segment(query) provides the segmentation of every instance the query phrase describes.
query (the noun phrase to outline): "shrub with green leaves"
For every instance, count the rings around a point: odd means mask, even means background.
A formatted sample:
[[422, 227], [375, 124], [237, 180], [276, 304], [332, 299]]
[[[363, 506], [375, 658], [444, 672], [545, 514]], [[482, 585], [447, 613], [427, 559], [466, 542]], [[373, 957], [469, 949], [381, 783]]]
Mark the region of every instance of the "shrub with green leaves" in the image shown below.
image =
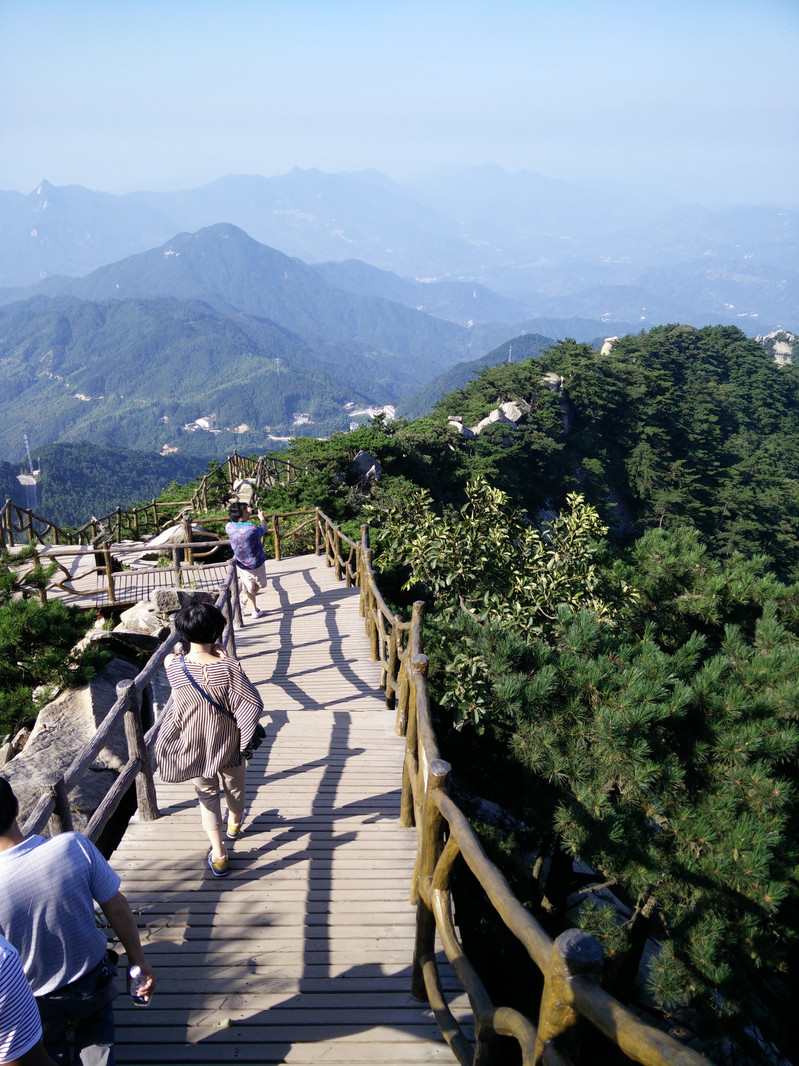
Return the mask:
[[[428, 490], [420, 489], [382, 507], [365, 507], [366, 512], [382, 516], [374, 534], [381, 568], [406, 567], [405, 590], [416, 590], [431, 601], [439, 624], [455, 623], [461, 613], [532, 640], [541, 635], [564, 603], [572, 612], [585, 605], [609, 623], [620, 604], [633, 595], [632, 587], [601, 564], [606, 552], [602, 539], [607, 531], [595, 509], [576, 493], [568, 496], [568, 510], [553, 516], [541, 530], [532, 525], [522, 511], [510, 505], [508, 495], [478, 476], [466, 486], [467, 502], [458, 510], [448, 506], [438, 515]], [[446, 656], [442, 657], [436, 689], [441, 704], [451, 708], [458, 725], [468, 719], [482, 730], [482, 716], [488, 711], [493, 672], [487, 659], [476, 652], [473, 644], [454, 635]]]
[[[91, 646], [76, 656], [72, 649], [85, 634], [87, 627], [86, 614], [53, 599], [42, 605], [37, 599], [24, 598], [18, 593], [20, 578], [18, 565], [31, 562], [36, 553], [34, 549], [25, 549], [14, 554], [13, 562], [5, 550], [0, 561], [0, 734], [11, 733], [24, 725], [31, 725], [39, 708], [56, 689], [66, 685], [72, 687], [86, 683], [108, 659], [107, 654]], [[46, 581], [47, 571], [38, 566], [24, 575], [26, 586], [39, 587]]]

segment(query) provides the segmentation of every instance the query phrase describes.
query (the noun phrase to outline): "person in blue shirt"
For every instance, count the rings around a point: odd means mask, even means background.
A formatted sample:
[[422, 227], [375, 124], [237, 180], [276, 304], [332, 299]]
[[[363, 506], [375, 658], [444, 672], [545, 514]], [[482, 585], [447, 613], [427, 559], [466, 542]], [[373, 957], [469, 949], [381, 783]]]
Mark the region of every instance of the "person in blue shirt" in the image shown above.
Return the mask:
[[120, 878], [89, 839], [76, 832], [65, 832], [46, 839], [36, 834], [24, 838], [17, 822], [18, 803], [9, 783], [0, 776], [0, 932], [16, 949], [40, 1013], [44, 1049], [59, 1066], [70, 1063], [70, 1036], [74, 1044], [74, 1058], [84, 1066], [114, 1066], [114, 1021], [113, 1012], [115, 959], [109, 955], [106, 931], [97, 927], [94, 905], [98, 904], [125, 949], [129, 964], [140, 966], [142, 977], [138, 992], [148, 1001], [155, 987], [154, 975], [142, 949], [135, 918], [120, 888]]
[[250, 520], [251, 512], [248, 504], [241, 501], [232, 501], [229, 506], [229, 521], [225, 527], [225, 532], [230, 541], [238, 570], [242, 602], [249, 603], [253, 619], [263, 617], [265, 612], [258, 610], [256, 597], [259, 590], [266, 587], [266, 558], [263, 547], [263, 538], [266, 531], [266, 520], [262, 511], [258, 511], [259, 525], [254, 525]]

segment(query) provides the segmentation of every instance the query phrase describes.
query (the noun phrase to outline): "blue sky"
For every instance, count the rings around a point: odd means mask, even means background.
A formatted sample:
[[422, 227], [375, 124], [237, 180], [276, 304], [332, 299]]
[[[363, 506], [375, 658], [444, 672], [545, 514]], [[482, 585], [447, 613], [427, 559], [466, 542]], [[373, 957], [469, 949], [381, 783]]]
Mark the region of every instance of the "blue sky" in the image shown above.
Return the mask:
[[400, 180], [444, 166], [495, 163], [509, 171], [529, 170], [568, 180], [596, 177], [671, 187], [678, 195], [711, 204], [725, 202], [799, 204], [799, 0], [423, 0], [0, 0], [0, 188], [31, 192], [42, 179], [112, 192], [196, 187], [228, 174], [281, 174], [296, 166], [332, 172], [373, 168]]

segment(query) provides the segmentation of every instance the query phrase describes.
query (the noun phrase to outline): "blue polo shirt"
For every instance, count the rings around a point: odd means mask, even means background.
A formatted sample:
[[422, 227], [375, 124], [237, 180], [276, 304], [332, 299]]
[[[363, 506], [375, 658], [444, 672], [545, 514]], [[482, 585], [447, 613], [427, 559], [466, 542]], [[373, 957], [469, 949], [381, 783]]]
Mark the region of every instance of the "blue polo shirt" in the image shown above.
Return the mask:
[[49, 839], [34, 834], [14, 847], [0, 852], [0, 932], [18, 950], [25, 974], [35, 995], [43, 995], [81, 978], [100, 962], [107, 950], [107, 935], [95, 922], [94, 903], [104, 904], [115, 896], [120, 886], [120, 879], [94, 845], [80, 833], [66, 832]]

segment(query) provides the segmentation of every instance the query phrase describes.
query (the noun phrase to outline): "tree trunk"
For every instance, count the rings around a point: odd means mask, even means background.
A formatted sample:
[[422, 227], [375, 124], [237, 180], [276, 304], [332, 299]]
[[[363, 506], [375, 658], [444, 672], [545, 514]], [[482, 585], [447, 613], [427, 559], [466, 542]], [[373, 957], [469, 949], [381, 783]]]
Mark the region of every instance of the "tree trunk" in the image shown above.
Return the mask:
[[649, 896], [643, 904], [640, 898], [632, 915], [625, 925], [628, 944], [627, 948], [612, 958], [606, 960], [604, 979], [605, 988], [612, 995], [624, 1003], [629, 1001], [633, 997], [635, 983], [644, 949], [652, 924], [652, 916], [655, 910], [656, 901], [654, 896]]

